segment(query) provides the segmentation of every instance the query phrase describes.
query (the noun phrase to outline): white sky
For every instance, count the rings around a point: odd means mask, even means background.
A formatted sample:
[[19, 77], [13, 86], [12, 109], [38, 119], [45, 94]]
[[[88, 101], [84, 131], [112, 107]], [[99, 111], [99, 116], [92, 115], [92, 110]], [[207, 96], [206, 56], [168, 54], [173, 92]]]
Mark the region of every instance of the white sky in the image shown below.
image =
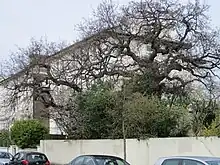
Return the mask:
[[[83, 17], [88, 18], [92, 12], [102, 0], [0, 0], [0, 22], [1, 20], [0, 29], [0, 62], [8, 57], [10, 53], [16, 50], [16, 45], [20, 47], [26, 47], [32, 37], [39, 40], [41, 36], [46, 36], [49, 41], [58, 41], [65, 40], [69, 42], [74, 41], [77, 37], [77, 33], [74, 29], [74, 25], [79, 24]], [[213, 26], [220, 26], [220, 22], [218, 17], [220, 4], [220, 0], [206, 0], [206, 4], [207, 3], [211, 5], [210, 11], [210, 15], [213, 21]], [[117, 0], [118, 3], [123, 4], [127, 3], [130, 0]]]

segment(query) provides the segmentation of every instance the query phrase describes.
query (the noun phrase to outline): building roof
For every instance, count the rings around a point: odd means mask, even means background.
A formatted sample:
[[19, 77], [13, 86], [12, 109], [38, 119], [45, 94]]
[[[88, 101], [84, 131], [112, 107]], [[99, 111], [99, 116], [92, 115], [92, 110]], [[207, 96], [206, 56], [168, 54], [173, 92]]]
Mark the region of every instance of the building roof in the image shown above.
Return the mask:
[[[49, 62], [53, 61], [54, 59], [58, 59], [62, 56], [66, 54], [68, 51], [73, 50], [87, 43], [92, 41], [101, 35], [102, 36], [106, 36], [106, 32], [107, 32], [112, 29], [112, 28], [110, 29], [106, 29], [102, 31], [95, 34], [92, 34], [91, 36], [84, 38], [80, 41], [76, 42], [75, 43], [68, 46], [59, 51], [54, 53], [55, 54], [49, 55], [41, 55], [39, 56], [43, 56], [46, 61]], [[28, 69], [32, 68], [37, 65], [30, 64], [26, 66], [25, 67], [25, 68], [21, 70], [16, 73], [11, 75], [7, 78], [3, 80], [0, 80], [0, 84], [10, 81], [10, 80], [18, 77], [22, 75]], [[161, 43], [165, 45], [179, 44], [178, 43], [178, 42], [165, 39], [162, 39]], [[183, 46], [187, 48], [191, 46], [191, 44], [186, 43], [182, 43]], [[129, 36], [123, 33], [119, 32], [117, 32], [119, 36], [120, 35], [125, 37], [129, 37]], [[137, 38], [134, 38], [134, 40], [138, 40], [138, 36]]]
[[[50, 62], [51, 61], [55, 59], [60, 58], [60, 56], [65, 55], [65, 53], [71, 50], [76, 49], [76, 48], [81, 46], [81, 45], [86, 43], [92, 40], [96, 36], [98, 35], [96, 34], [95, 34], [83, 39], [82, 40], [68, 46], [59, 51], [54, 53], [54, 54], [47, 56], [49, 55], [40, 55], [40, 59], [42, 56], [45, 60]], [[26, 67], [14, 74], [12, 74], [6, 78], [2, 80], [0, 80], [0, 85], [4, 84], [6, 81], [6, 83], [11, 80], [15, 78], [17, 78], [23, 74], [24, 74], [24, 72], [28, 69], [32, 68], [36, 65], [30, 64], [26, 66], [24, 66]]]

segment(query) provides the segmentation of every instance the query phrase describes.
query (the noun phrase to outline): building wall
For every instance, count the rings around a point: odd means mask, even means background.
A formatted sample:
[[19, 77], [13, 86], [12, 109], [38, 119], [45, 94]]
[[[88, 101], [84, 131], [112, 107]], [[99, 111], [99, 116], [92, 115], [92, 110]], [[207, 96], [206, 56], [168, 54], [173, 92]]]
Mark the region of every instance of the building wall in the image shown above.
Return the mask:
[[[13, 121], [21, 119], [28, 118], [32, 116], [32, 106], [33, 106], [31, 97], [29, 97], [29, 92], [23, 92], [16, 95], [16, 99], [14, 99], [15, 98], [11, 91], [6, 88], [3, 87], [5, 86], [0, 86], [0, 130], [4, 129], [8, 129], [13, 122]], [[13, 97], [14, 100], [12, 100], [12, 96]]]
[[[61, 51], [55, 55], [49, 58], [45, 58], [45, 56], [38, 56], [30, 58], [30, 62], [36, 62], [36, 58], [39, 63], [46, 63], [50, 64], [52, 69], [51, 74], [61, 80], [72, 82], [74, 81], [79, 87], [83, 88], [87, 88], [91, 84], [93, 77], [86, 72], [91, 69], [90, 66], [92, 64], [97, 63], [97, 68], [103, 68], [103, 63], [99, 64], [97, 59], [101, 60], [100, 59], [97, 47], [91, 46], [92, 42], [92, 38], [90, 41], [88, 40], [76, 43], [67, 49]], [[32, 92], [19, 93], [20, 96], [14, 105], [14, 107], [1, 107], [0, 117], [3, 116], [13, 116], [10, 114], [6, 115], [2, 112], [13, 113], [14, 120], [22, 118], [41, 118], [41, 109], [45, 110], [44, 104], [43, 106], [41, 102], [34, 101], [32, 96]], [[52, 82], [47, 82], [50, 83], [50, 91], [56, 103], [65, 105], [72, 93], [71, 89], [67, 87], [62, 85], [58, 86]], [[110, 70], [117, 66], [120, 68], [124, 68], [122, 66], [130, 64], [135, 64], [135, 66], [130, 67], [126, 70], [133, 70], [138, 68], [133, 59], [129, 56], [125, 56], [122, 58], [116, 54], [116, 58], [110, 58], [108, 66], [108, 70]], [[131, 44], [131, 48], [134, 53], [141, 57], [146, 57], [150, 54], [149, 47], [151, 45], [141, 45], [134, 41]], [[36, 67], [32, 69], [32, 76], [29, 81], [39, 80], [43, 77], [47, 76], [45, 68]], [[186, 72], [173, 71], [170, 76], [181, 75], [188, 78], [188, 73]], [[162, 55], [157, 57], [157, 62], [164, 65], [162, 59], [166, 59], [168, 56]], [[47, 118], [46, 116], [43, 121], [47, 125], [54, 125], [54, 123], [49, 124], [49, 114]], [[5, 98], [4, 92], [0, 91], [1, 95], [0, 104], [3, 105], [1, 98]], [[19, 74], [18, 81], [22, 81], [25, 76]], [[103, 79], [114, 79], [114, 76], [104, 76]], [[121, 81], [117, 81], [117, 89], [120, 89]], [[1, 124], [2, 120], [0, 119], [0, 128], [4, 127], [5, 121]], [[105, 47], [104, 43], [99, 46], [101, 47]], [[114, 39], [110, 38], [111, 42], [114, 42]], [[40, 85], [46, 86], [46, 82], [45, 83]]]
[[50, 126], [49, 134], [50, 132], [50, 134], [61, 135], [62, 133], [62, 132], [58, 126], [57, 126], [56, 122], [52, 119], [49, 120]]
[[[159, 157], [168, 156], [184, 156], [188, 155], [199, 156], [216, 156], [220, 157], [220, 152], [219, 148], [220, 144], [220, 139], [216, 137], [206, 138], [197, 138], [187, 137], [185, 138], [158, 138], [142, 140], [131, 139], [127, 140], [127, 161], [131, 163], [131, 165], [153, 165]], [[123, 158], [123, 140], [45, 140], [40, 143], [39, 151], [44, 152], [49, 158], [52, 163], [63, 164], [70, 162], [74, 158], [79, 155], [84, 154], [101, 154], [114, 155]]]
[[[10, 127], [13, 123], [13, 121], [23, 119], [30, 119], [34, 118], [37, 119], [41, 119], [41, 112], [39, 111], [45, 111], [44, 107], [41, 102], [35, 101], [34, 101], [32, 96], [32, 92], [30, 91], [19, 93], [16, 100], [12, 103], [9, 102], [11, 97], [10, 94], [11, 91], [7, 90], [8, 89], [0, 85], [0, 130], [7, 129], [11, 128]], [[53, 134], [57, 134], [55, 133], [61, 134], [59, 129], [54, 121], [49, 119], [48, 117], [43, 117], [42, 121], [47, 127], [48, 125], [50, 132]]]

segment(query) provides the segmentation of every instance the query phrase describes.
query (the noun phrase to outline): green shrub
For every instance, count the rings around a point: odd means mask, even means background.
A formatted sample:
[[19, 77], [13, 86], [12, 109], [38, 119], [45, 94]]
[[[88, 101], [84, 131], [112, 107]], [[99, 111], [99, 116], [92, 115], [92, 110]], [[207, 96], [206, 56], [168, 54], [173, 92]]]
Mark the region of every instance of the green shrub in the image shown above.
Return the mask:
[[14, 123], [10, 130], [11, 132], [11, 138], [12, 140], [18, 147], [23, 148], [32, 148], [37, 147], [38, 144], [39, 146], [40, 140], [45, 139], [46, 135], [48, 135], [48, 130], [40, 121], [36, 120], [20, 120], [15, 122]]
[[207, 137], [212, 136], [220, 136], [220, 132], [219, 121], [220, 117], [217, 117], [211, 124], [209, 127], [203, 127], [205, 128], [201, 131], [200, 135], [203, 136]]
[[0, 146], [5, 147], [9, 147], [11, 144], [9, 131], [7, 130], [1, 130], [0, 133]]

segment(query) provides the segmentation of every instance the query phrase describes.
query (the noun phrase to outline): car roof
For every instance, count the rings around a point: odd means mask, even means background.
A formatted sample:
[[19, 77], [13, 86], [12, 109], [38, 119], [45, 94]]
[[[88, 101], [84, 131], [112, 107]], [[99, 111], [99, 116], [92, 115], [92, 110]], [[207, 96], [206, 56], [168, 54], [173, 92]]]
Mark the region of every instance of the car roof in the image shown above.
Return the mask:
[[40, 152], [34, 151], [20, 151], [16, 153], [30, 154], [41, 154], [45, 155], [45, 154]]
[[160, 159], [166, 160], [167, 159], [189, 159], [193, 160], [206, 161], [218, 161], [216, 160], [220, 161], [220, 157], [205, 156], [170, 156], [168, 157], [161, 157]]
[[100, 157], [107, 158], [105, 157], [111, 158], [115, 158], [123, 160], [122, 158], [116, 156], [108, 155], [100, 155], [96, 154], [98, 155], [80, 155], [83, 156], [98, 157]]

